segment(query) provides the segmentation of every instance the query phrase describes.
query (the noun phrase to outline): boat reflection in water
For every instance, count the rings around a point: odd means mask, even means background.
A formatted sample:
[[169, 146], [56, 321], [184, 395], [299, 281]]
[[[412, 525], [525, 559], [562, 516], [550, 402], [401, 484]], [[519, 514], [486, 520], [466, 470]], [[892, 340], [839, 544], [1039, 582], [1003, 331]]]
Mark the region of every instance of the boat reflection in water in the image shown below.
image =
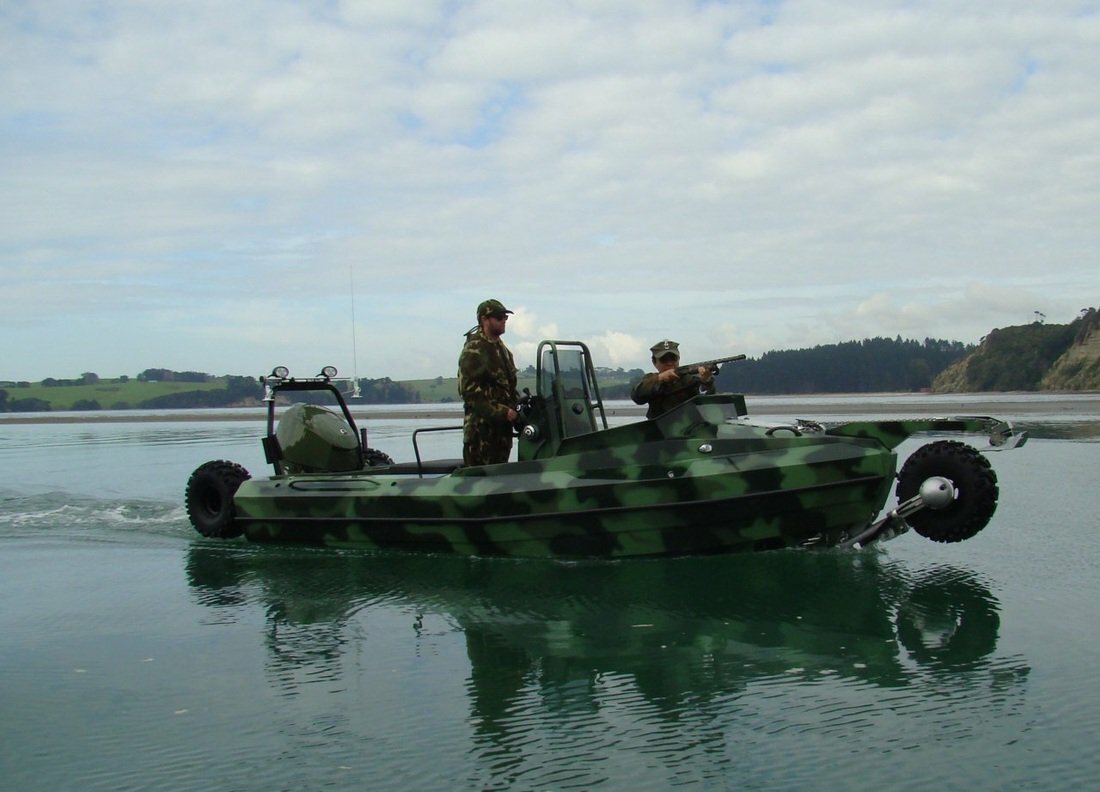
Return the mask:
[[608, 694], [607, 681], [626, 682], [656, 710], [673, 713], [743, 692], [750, 684], [771, 679], [786, 685], [853, 682], [891, 688], [951, 680], [951, 688], [978, 686], [989, 696], [1001, 696], [1027, 675], [1020, 658], [995, 660], [999, 623], [998, 603], [975, 575], [942, 565], [915, 574], [878, 553], [781, 551], [743, 556], [646, 561], [573, 563], [261, 549], [210, 545], [191, 548], [187, 571], [193, 592], [202, 604], [218, 609], [259, 605], [265, 614], [272, 681], [289, 686], [306, 674], [310, 679], [347, 677], [350, 664], [369, 662], [376, 634], [365, 627], [385, 612], [398, 633], [407, 624], [402, 651], [412, 658], [426, 619], [437, 616], [464, 636], [469, 667], [438, 657], [438, 677], [465, 676], [476, 723], [490, 735], [521, 705], [552, 709], [564, 690], [575, 708], [578, 696], [594, 708]]

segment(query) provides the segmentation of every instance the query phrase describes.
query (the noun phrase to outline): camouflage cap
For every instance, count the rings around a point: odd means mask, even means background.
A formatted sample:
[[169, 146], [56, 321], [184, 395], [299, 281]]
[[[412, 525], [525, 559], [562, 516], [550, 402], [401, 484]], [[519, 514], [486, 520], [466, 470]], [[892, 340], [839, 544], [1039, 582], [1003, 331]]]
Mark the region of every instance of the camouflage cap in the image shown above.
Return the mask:
[[677, 342], [666, 339], [659, 342], [650, 348], [653, 358], [659, 360], [667, 356], [672, 355], [679, 359], [680, 355]]
[[480, 321], [482, 317], [498, 313], [505, 314], [511, 314], [515, 312], [506, 309], [504, 305], [499, 301], [495, 299], [488, 299], [479, 304], [477, 310], [477, 317]]

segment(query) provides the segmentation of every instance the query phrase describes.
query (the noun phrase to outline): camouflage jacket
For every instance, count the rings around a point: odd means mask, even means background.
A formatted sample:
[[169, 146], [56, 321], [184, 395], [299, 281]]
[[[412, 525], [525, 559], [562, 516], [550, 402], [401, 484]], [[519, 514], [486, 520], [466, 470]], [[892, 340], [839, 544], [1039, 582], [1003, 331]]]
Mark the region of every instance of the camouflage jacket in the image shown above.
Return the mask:
[[657, 417], [700, 393], [715, 394], [715, 383], [713, 377], [709, 383], [703, 383], [695, 371], [681, 376], [678, 381], [659, 383], [657, 371], [644, 376], [632, 389], [631, 396], [635, 404], [649, 404], [646, 417], [650, 419]]
[[459, 358], [458, 375], [458, 391], [465, 405], [465, 412], [476, 419], [506, 421], [508, 408], [515, 408], [517, 400], [517, 372], [511, 352], [501, 340], [491, 340], [479, 329], [467, 334], [467, 339]]

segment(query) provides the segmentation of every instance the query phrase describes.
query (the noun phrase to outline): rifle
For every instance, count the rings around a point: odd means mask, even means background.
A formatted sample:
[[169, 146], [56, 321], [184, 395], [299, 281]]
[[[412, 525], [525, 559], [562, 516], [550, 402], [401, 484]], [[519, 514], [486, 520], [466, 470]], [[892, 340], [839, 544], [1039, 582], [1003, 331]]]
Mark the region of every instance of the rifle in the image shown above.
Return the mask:
[[740, 354], [738, 355], [714, 359], [679, 366], [675, 369], [677, 376], [682, 376], [691, 373], [695, 373], [701, 367], [707, 367], [714, 375], [718, 374], [720, 364], [746, 359], [746, 354]]

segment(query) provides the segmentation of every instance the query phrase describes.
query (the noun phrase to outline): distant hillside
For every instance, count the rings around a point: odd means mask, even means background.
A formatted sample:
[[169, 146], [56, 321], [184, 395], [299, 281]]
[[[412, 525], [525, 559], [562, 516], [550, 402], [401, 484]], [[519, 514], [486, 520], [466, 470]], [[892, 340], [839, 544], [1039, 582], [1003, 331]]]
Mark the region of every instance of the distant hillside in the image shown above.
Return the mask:
[[723, 366], [718, 382], [719, 390], [760, 394], [910, 392], [930, 389], [935, 377], [974, 348], [957, 341], [926, 339], [922, 342], [882, 337], [802, 349], [767, 352], [758, 359], [751, 359]]
[[143, 409], [166, 409], [245, 406], [258, 403], [263, 390], [254, 377], [215, 376], [185, 372], [179, 374], [157, 369], [162, 375], [150, 379], [140, 374], [136, 379], [125, 376], [117, 379], [99, 378], [95, 373], [85, 373], [78, 379], [59, 379], [49, 378], [38, 383], [22, 382], [0, 382], [0, 412], [32, 412]]
[[[1090, 307], [1068, 325], [1036, 323], [993, 330], [977, 348], [954, 341], [875, 338], [795, 350], [771, 351], [758, 358], [723, 365], [718, 381], [720, 391], [779, 394], [937, 391], [945, 392], [1069, 390], [1100, 390], [1100, 314]], [[165, 409], [253, 406], [260, 404], [263, 390], [256, 378], [149, 369], [134, 378], [102, 379], [90, 371], [75, 379], [48, 379], [41, 382], [0, 382], [0, 412], [44, 412], [64, 410]], [[360, 404], [442, 403], [457, 401], [457, 383], [454, 378], [396, 381], [386, 378], [359, 380]], [[650, 367], [596, 370], [604, 399], [628, 399], [631, 387]], [[533, 366], [520, 373], [520, 387], [535, 389]]]
[[932, 388], [936, 392], [1038, 391], [1043, 390], [1100, 390], [1100, 315], [1094, 307], [1083, 311], [1079, 318], [1068, 324], [1048, 324], [1037, 322], [1027, 325], [995, 329], [971, 352], [935, 377]]
[[1100, 312], [1092, 308], [1090, 313], [1082, 317], [1079, 328], [1070, 347], [1060, 356], [1046, 373], [1040, 383], [1040, 390], [1100, 390]]

